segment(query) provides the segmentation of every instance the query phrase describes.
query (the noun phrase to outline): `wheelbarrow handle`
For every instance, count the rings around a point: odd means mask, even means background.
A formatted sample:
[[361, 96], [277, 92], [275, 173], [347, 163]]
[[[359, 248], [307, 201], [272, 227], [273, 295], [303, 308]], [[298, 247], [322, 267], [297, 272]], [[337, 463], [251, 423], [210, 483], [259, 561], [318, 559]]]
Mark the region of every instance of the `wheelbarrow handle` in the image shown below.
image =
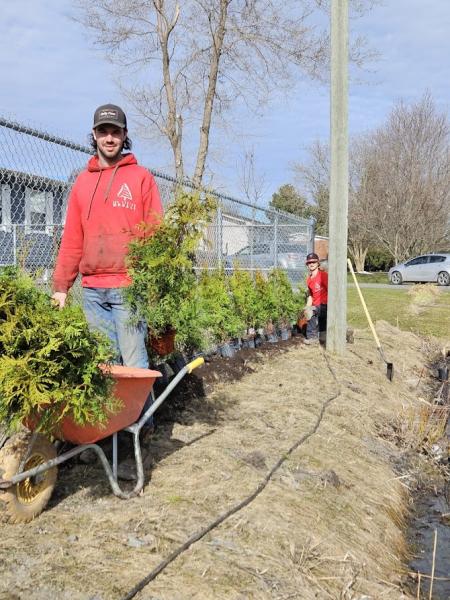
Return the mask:
[[190, 373], [195, 369], [200, 366], [204, 364], [204, 358], [202, 357], [198, 357], [186, 365], [187, 372]]

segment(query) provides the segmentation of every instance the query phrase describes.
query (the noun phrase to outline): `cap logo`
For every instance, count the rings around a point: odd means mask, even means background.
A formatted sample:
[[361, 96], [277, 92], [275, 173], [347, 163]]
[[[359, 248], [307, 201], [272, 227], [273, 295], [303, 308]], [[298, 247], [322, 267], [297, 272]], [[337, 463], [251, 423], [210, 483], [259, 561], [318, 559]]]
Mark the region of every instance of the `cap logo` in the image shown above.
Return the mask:
[[111, 118], [118, 119], [118, 112], [114, 110], [104, 110], [99, 113], [99, 119]]

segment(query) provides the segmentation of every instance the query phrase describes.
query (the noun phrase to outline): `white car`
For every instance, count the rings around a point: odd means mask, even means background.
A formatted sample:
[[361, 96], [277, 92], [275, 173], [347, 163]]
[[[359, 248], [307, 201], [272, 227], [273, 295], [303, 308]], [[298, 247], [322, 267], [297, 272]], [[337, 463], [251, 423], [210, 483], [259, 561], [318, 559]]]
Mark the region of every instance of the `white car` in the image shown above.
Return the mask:
[[450, 254], [437, 253], [435, 254], [428, 254], [413, 258], [403, 263], [400, 263], [394, 266], [389, 270], [388, 275], [390, 282], [395, 285], [399, 285], [405, 282], [434, 282], [442, 286], [446, 286], [450, 284]]
[[275, 254], [275, 247], [273, 243], [256, 243], [252, 246], [246, 246], [234, 254], [225, 256], [224, 259], [224, 265], [227, 273], [232, 273], [235, 264], [238, 268], [251, 271], [259, 270], [265, 272], [277, 267], [285, 270], [290, 280], [295, 283], [303, 279], [304, 274], [306, 271], [305, 259], [308, 252], [310, 251], [306, 243], [279, 242], [277, 246], [277, 251]]

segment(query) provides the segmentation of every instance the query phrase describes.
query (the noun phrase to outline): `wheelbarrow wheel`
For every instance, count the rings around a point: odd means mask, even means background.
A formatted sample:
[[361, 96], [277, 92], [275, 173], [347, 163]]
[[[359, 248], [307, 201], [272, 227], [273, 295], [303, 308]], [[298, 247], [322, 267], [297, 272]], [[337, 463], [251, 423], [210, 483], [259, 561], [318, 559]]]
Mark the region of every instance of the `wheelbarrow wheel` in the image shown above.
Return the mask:
[[[57, 467], [53, 467], [34, 477], [30, 477], [8, 489], [0, 492], [0, 522], [9, 523], [29, 522], [43, 511], [49, 500], [55, 486], [57, 475]], [[27, 456], [31, 434], [18, 434], [10, 438], [0, 450], [0, 478], [7, 480], [18, 473], [22, 460]], [[56, 449], [44, 435], [38, 434], [35, 439], [31, 450], [22, 469], [24, 471], [34, 468], [56, 457]]]

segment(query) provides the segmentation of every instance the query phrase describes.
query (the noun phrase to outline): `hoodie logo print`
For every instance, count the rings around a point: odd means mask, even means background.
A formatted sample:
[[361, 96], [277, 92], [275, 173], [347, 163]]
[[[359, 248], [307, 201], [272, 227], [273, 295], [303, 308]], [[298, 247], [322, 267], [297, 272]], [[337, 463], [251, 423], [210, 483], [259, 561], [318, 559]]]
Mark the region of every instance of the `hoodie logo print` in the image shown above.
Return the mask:
[[136, 203], [132, 202], [133, 198], [130, 190], [127, 184], [123, 183], [121, 186], [117, 195], [117, 199], [113, 201], [113, 207], [126, 208], [135, 211], [136, 209]]

